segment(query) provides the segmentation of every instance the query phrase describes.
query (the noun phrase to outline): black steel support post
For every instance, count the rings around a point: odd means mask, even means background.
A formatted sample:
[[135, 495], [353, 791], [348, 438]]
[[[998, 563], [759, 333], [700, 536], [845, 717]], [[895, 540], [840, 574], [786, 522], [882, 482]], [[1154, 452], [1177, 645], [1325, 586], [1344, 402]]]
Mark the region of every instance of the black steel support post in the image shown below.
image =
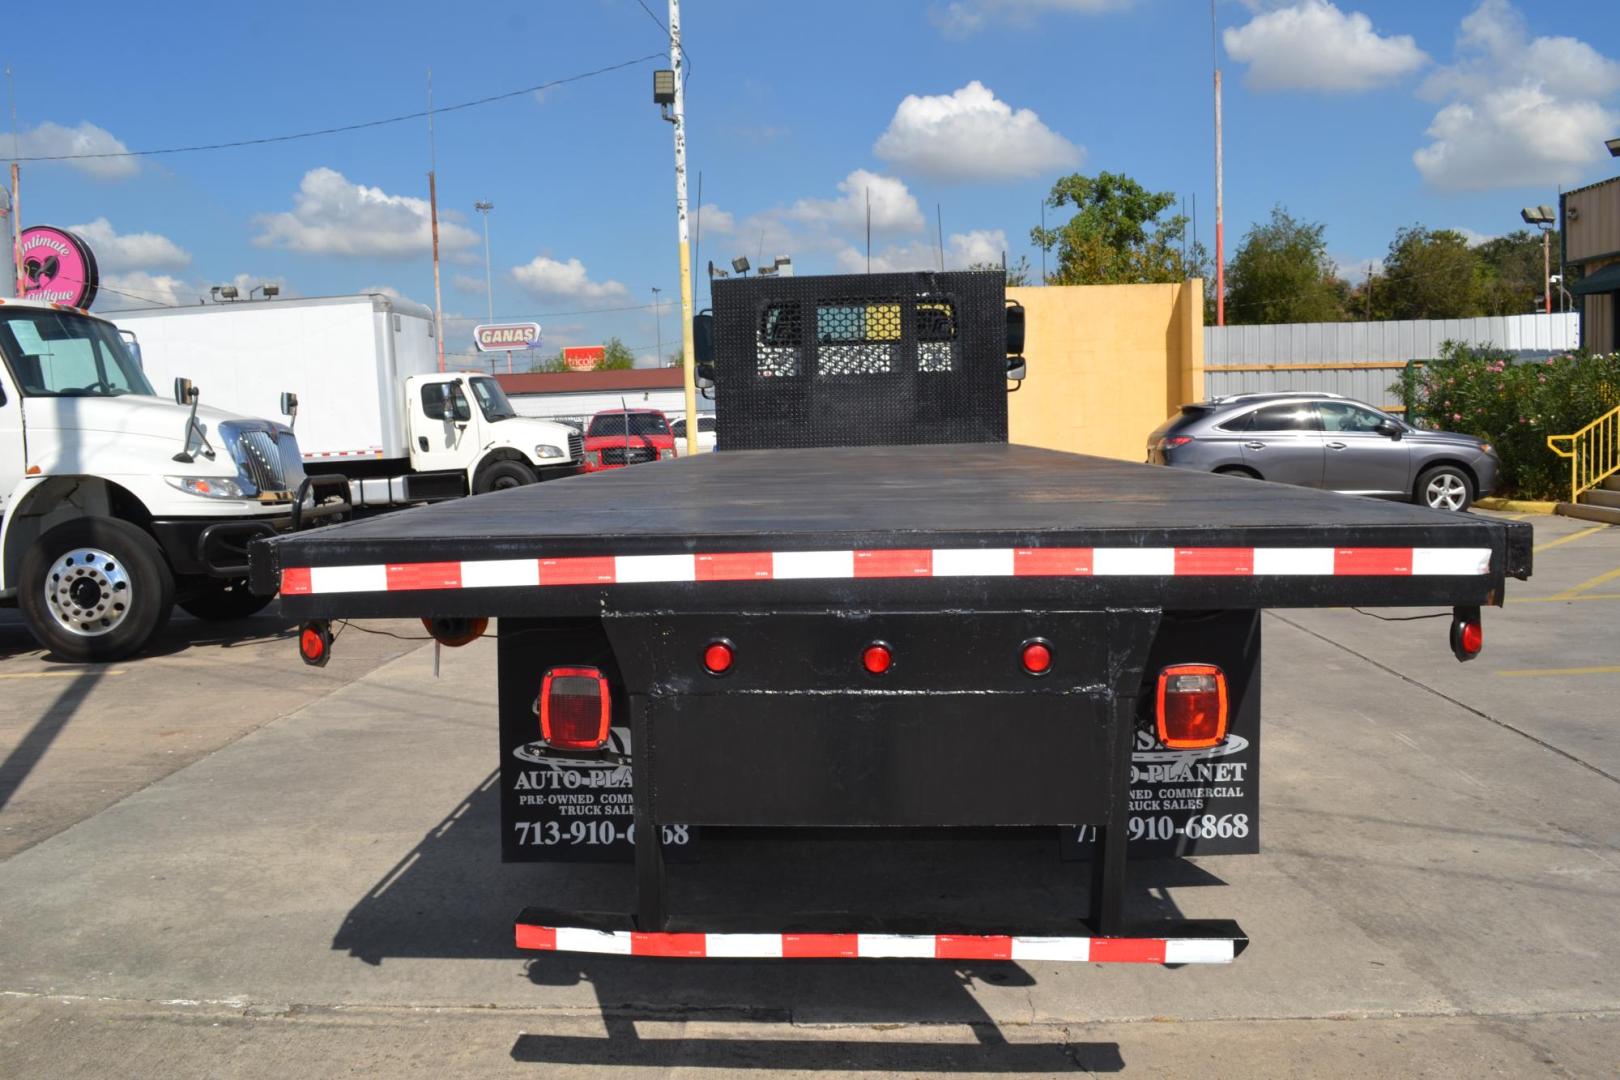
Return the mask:
[[1134, 742], [1134, 699], [1113, 694], [1107, 710], [1108, 736], [1108, 764], [1106, 772], [1107, 809], [1103, 821], [1098, 824], [1092, 864], [1090, 922], [1095, 935], [1106, 936], [1119, 933], [1122, 926], [1126, 884], [1128, 834], [1126, 828], [1129, 804], [1131, 758]]
[[633, 812], [635, 835], [634, 844], [637, 890], [637, 929], [643, 932], [658, 932], [665, 929], [667, 917], [665, 894], [665, 867], [660, 825], [654, 813], [652, 768], [653, 742], [650, 733], [647, 697], [632, 694], [631, 701]]

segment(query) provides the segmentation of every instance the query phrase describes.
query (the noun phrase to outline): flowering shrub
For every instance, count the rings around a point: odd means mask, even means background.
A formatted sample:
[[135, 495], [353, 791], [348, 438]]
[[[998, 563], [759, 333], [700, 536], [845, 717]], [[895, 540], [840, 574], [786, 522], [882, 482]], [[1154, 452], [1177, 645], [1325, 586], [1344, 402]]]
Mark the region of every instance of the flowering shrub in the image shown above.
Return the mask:
[[1620, 354], [1573, 353], [1542, 360], [1517, 362], [1500, 350], [1446, 342], [1440, 359], [1409, 366], [1395, 388], [1408, 404], [1408, 419], [1419, 426], [1478, 435], [1493, 443], [1502, 461], [1502, 475], [1498, 493], [1538, 499], [1568, 499], [1569, 462], [1553, 454], [1546, 446], [1546, 436], [1573, 433], [1620, 403]]

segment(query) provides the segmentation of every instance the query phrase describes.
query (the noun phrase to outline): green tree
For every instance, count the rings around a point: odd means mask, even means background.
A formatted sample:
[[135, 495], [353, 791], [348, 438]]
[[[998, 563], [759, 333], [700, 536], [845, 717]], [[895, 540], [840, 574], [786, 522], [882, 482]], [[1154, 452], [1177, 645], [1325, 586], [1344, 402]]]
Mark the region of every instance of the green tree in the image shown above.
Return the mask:
[[560, 350], [549, 357], [532, 361], [529, 367], [529, 373], [554, 373], [567, 370]]
[[631, 351], [617, 336], [607, 339], [604, 348], [604, 357], [599, 370], [627, 370], [634, 367], [634, 357]]
[[1483, 269], [1479, 254], [1469, 246], [1465, 236], [1453, 230], [1431, 230], [1419, 224], [1399, 230], [1390, 245], [1384, 268], [1373, 284], [1371, 310], [1375, 319], [1423, 319], [1471, 317], [1483, 313]]
[[[1539, 300], [1545, 289], [1542, 236], [1537, 232], [1520, 230], [1486, 241], [1474, 249], [1480, 259], [1482, 270], [1482, 305], [1484, 314], [1497, 315], [1521, 314], [1543, 310]], [[1560, 242], [1559, 234], [1554, 230], [1548, 238], [1554, 261]], [[1553, 285], [1553, 310], [1560, 310], [1558, 287]], [[1555, 274], [1558, 268], [1555, 260], [1550, 268]]]
[[1066, 223], [1047, 228], [1037, 227], [1031, 231], [1032, 242], [1057, 255], [1057, 269], [1048, 276], [1048, 284], [1174, 283], [1202, 273], [1202, 251], [1195, 246], [1182, 255], [1186, 218], [1178, 214], [1163, 216], [1177, 201], [1172, 192], [1150, 192], [1129, 176], [1104, 172], [1094, 178], [1074, 173], [1055, 182], [1046, 204], [1054, 209], [1072, 205], [1076, 211]]
[[1323, 224], [1297, 221], [1280, 205], [1273, 208], [1269, 222], [1254, 225], [1245, 236], [1226, 270], [1226, 314], [1228, 323], [1277, 323], [1337, 321], [1343, 319], [1349, 288], [1337, 275], [1334, 262], [1327, 255]]

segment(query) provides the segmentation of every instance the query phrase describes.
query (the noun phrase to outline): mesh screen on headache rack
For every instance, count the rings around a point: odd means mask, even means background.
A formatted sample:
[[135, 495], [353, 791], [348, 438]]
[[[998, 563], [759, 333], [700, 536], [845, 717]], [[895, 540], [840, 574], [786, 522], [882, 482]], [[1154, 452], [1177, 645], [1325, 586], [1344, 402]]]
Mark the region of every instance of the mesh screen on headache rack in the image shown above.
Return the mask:
[[1005, 442], [1007, 438], [1005, 277], [999, 270], [716, 280], [713, 285], [717, 450], [915, 444]]

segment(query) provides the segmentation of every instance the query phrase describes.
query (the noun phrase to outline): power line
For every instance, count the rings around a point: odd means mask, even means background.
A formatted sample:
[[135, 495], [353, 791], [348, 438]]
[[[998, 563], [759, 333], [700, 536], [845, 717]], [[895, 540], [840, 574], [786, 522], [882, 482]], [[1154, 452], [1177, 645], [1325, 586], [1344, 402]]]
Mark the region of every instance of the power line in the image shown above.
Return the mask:
[[[26, 156], [16, 158], [20, 162], [142, 157], [228, 149], [286, 142], [373, 128], [420, 119], [428, 115], [427, 109], [403, 115], [291, 134], [225, 142], [146, 150]], [[588, 79], [651, 61], [661, 59], [663, 54], [655, 53], [536, 85], [434, 109], [437, 114], [468, 109]]]

